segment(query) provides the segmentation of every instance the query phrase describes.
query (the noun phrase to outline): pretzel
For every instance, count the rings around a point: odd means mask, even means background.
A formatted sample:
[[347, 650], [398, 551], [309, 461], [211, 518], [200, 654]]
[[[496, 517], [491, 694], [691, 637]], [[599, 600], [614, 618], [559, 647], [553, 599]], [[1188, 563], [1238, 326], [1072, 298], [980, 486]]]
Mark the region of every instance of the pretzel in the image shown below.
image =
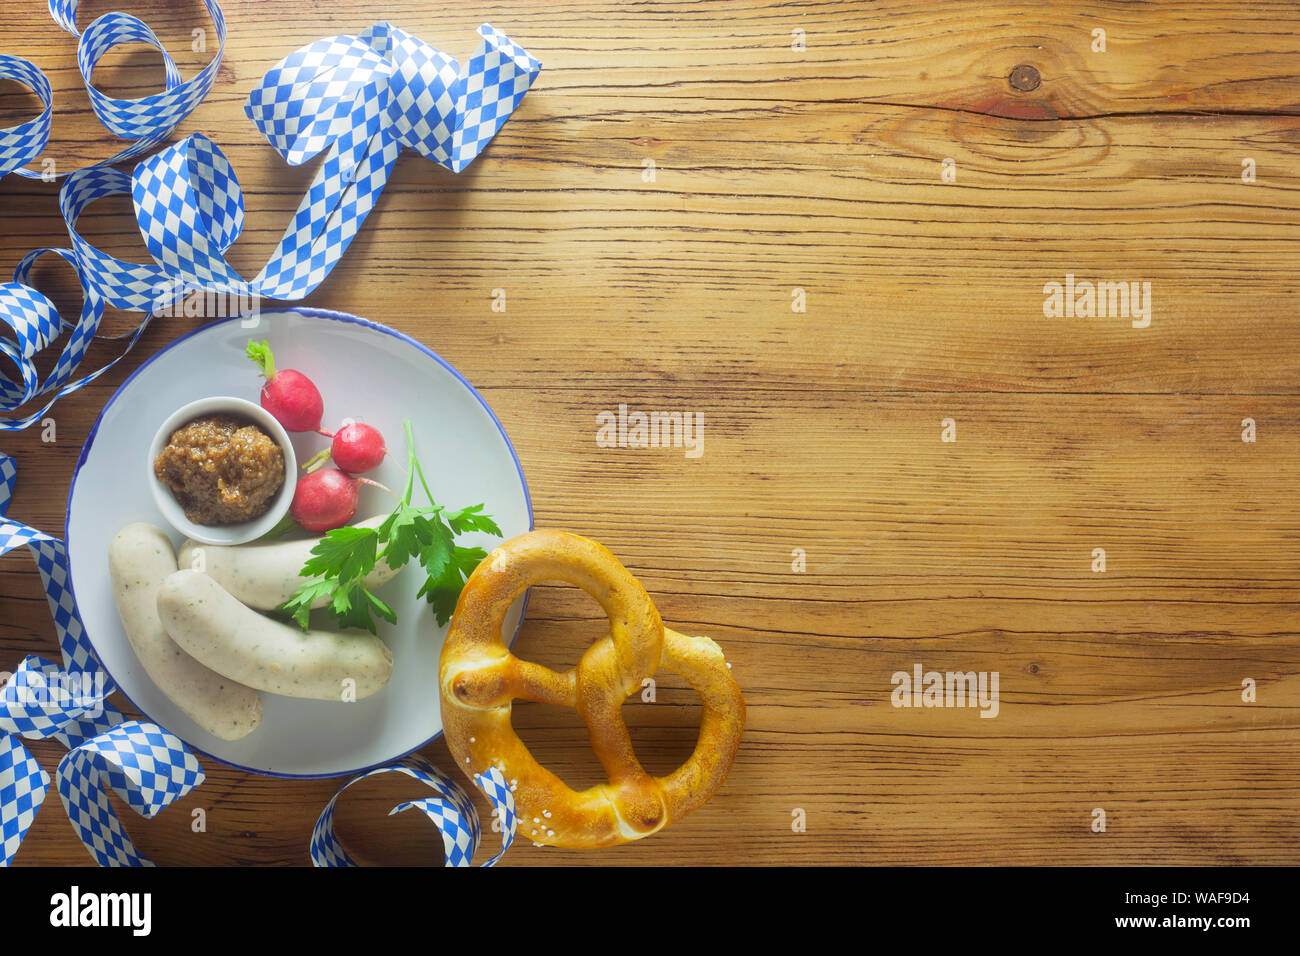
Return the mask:
[[[641, 584], [603, 545], [571, 533], [539, 529], [507, 541], [481, 562], [463, 587], [440, 657], [441, 717], [448, 745], [459, 767], [472, 778], [495, 765], [512, 784], [521, 827], [538, 844], [575, 848], [606, 847], [646, 837], [703, 805], [721, 785], [737, 753], [745, 717], [744, 700], [719, 647], [709, 638], [685, 636], [663, 626], [659, 613]], [[562, 674], [514, 656], [503, 643], [502, 624], [511, 604], [527, 587], [554, 579], [585, 589], [606, 610], [611, 630], [587, 649], [576, 667]], [[701, 696], [704, 710], [696, 749], [681, 767], [664, 777], [651, 777], [640, 765], [621, 714], [621, 704], [662, 666], [685, 679]], [[510, 722], [513, 699], [574, 707], [582, 717], [609, 781], [578, 793], [540, 765], [517, 735]]]

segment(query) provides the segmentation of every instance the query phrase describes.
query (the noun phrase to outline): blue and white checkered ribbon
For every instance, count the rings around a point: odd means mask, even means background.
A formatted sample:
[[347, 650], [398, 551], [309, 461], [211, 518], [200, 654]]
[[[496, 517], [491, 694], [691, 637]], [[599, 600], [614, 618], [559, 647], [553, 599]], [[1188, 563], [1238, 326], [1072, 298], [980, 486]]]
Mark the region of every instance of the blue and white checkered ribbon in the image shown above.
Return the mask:
[[[227, 32], [224, 16], [215, 0], [203, 0], [216, 30], [217, 53], [198, 75], [184, 81], [176, 64], [153, 31], [135, 16], [113, 12], [97, 18], [83, 33], [77, 28], [78, 0], [48, 0], [49, 12], [55, 21], [78, 39], [77, 61], [94, 114], [113, 135], [135, 141], [115, 155], [89, 169], [112, 174], [111, 165], [140, 156], [162, 143], [208, 94], [219, 70]], [[87, 282], [74, 249], [41, 249], [29, 254], [15, 271], [14, 282], [0, 284], [0, 319], [14, 332], [16, 341], [0, 340], [0, 350], [18, 370], [18, 380], [0, 376], [0, 411], [11, 412], [38, 398], [49, 397], [44, 407], [21, 418], [0, 419], [0, 430], [22, 430], [40, 421], [57, 399], [90, 383], [119, 360], [115, 360], [74, 382], [69, 381], [97, 334], [106, 304], [101, 294]], [[0, 55], [0, 75], [30, 88], [43, 104], [38, 118], [10, 129], [0, 129], [0, 178], [12, 172], [28, 178], [59, 178], [23, 168], [41, 155], [49, 140], [54, 99], [49, 81], [34, 64], [14, 56]], [[97, 64], [114, 46], [140, 42], [159, 50], [164, 66], [164, 89], [155, 95], [125, 100], [107, 96], [93, 86], [92, 77]], [[76, 270], [83, 289], [82, 315], [76, 324], [62, 321], [50, 300], [30, 286], [30, 270], [35, 261], [49, 252], [61, 257]], [[54, 341], [67, 329], [72, 330], [56, 365], [44, 383], [39, 382], [34, 363], [36, 353]], [[147, 325], [148, 318], [127, 334], [126, 354]], [[65, 214], [84, 192], [84, 188], [61, 200]], [[92, 174], [90, 182], [102, 181]]]
[[[150, 323], [149, 315], [124, 335], [128, 341], [122, 352], [106, 364], [74, 381], [69, 381], [96, 337], [105, 312], [105, 300], [94, 288], [86, 284], [85, 275], [78, 267], [75, 250], [69, 249], [38, 249], [28, 254], [17, 266], [12, 283], [0, 283], [0, 320], [14, 332], [14, 341], [0, 337], [0, 351], [18, 371], [18, 381], [0, 376], [0, 411], [13, 411], [38, 398], [46, 399], [44, 406], [21, 417], [0, 419], [0, 431], [18, 431], [39, 423], [59, 398], [78, 390], [104, 374], [126, 355]], [[39, 259], [48, 254], [57, 256], [74, 267], [82, 286], [82, 310], [76, 323], [62, 321], [53, 302], [29, 284], [31, 269]], [[55, 341], [68, 328], [72, 329], [54, 366], [42, 384], [36, 371], [35, 359], [38, 352]]]
[[[247, 100], [245, 112], [286, 162], [298, 165], [327, 150], [325, 158], [269, 262], [255, 279], [244, 281], [222, 258], [243, 227], [243, 195], [229, 163], [213, 142], [197, 133], [138, 164], [130, 189], [138, 223], [150, 254], [168, 279], [186, 286], [284, 300], [303, 299], [323, 281], [342, 256], [379, 197], [403, 148], [409, 148], [457, 173], [476, 158], [521, 101], [540, 71], [540, 63], [491, 26], [481, 26], [481, 47], [464, 65], [385, 22], [356, 37], [340, 36], [320, 40], [288, 56], [269, 71]], [[105, 296], [124, 294], [143, 308], [151, 303], [143, 298], [156, 276], [151, 273], [105, 281]]]
[[[104, 164], [70, 173], [60, 192], [60, 205], [73, 248], [35, 250], [16, 269], [14, 283], [0, 284], [0, 319], [14, 331], [15, 342], [0, 339], [0, 350], [18, 370], [17, 380], [0, 378], [0, 412], [13, 412], [35, 398], [48, 398], [44, 407], [21, 418], [0, 419], [0, 430], [20, 430], [37, 423], [57, 400], [95, 379], [114, 363], [74, 381], [70, 380], [98, 331], [106, 307], [148, 314], [190, 289], [291, 302], [307, 296], [329, 275], [377, 202], [403, 149], [409, 148], [456, 173], [467, 168], [504, 124], [540, 73], [540, 63], [498, 30], [483, 24], [478, 51], [464, 65], [388, 23], [377, 23], [359, 35], [321, 39], [288, 56], [268, 72], [247, 99], [245, 112], [288, 164], [300, 164], [325, 151], [325, 157], [268, 263], [252, 281], [243, 280], [223, 258], [243, 229], [244, 201], [234, 170], [214, 142], [197, 133], [138, 163], [132, 175]], [[98, 199], [129, 193], [152, 264], [129, 263], [106, 254], [82, 238], [75, 227], [83, 211]], [[50, 300], [29, 286], [31, 265], [49, 252], [72, 264], [83, 289], [82, 315], [76, 324], [62, 321]], [[144, 35], [148, 28], [133, 18], [111, 14], [96, 21], [83, 36], [91, 66], [109, 37]], [[148, 142], [150, 149], [169, 133], [188, 101], [168, 85], [167, 121], [115, 160]], [[114, 118], [121, 128], [151, 100], [111, 101], [95, 98], [97, 116]], [[41, 384], [34, 365], [35, 354], [72, 328], [55, 370]], [[124, 356], [148, 325], [147, 316], [127, 337]], [[224, 44], [224, 21], [213, 0], [206, 0]], [[65, 25], [75, 17], [75, 4], [50, 2], [65, 14]], [[37, 130], [13, 136], [28, 144], [40, 138]]]
[[15, 56], [0, 54], [0, 78], [15, 81], [31, 90], [42, 102], [42, 110], [37, 118], [15, 127], [0, 130], [0, 179], [12, 172], [30, 178], [39, 178], [40, 174], [23, 169], [24, 165], [39, 156], [47, 144], [51, 128], [53, 96], [49, 81], [33, 63]]
[[68, 587], [66, 553], [62, 541], [5, 517], [17, 475], [12, 457], [0, 453], [0, 556], [25, 544], [36, 561], [53, 617], [64, 663], [62, 667], [32, 654], [26, 658], [0, 689], [0, 867], [10, 864], [47, 793], [50, 778], [19, 740], [54, 738], [70, 749], [57, 770], [59, 791], [76, 832], [100, 865], [147, 865], [125, 834], [102, 788], [105, 783], [144, 816], [150, 817], [197, 785], [204, 778], [197, 762], [179, 739], [155, 725], [123, 720], [123, 715], [105, 699], [116, 690], [94, 655]]
[[[184, 81], [176, 64], [154, 32], [136, 16], [114, 12], [99, 17], [83, 32], [77, 28], [78, 0], [48, 0], [49, 12], [59, 25], [78, 39], [77, 62], [94, 112], [104, 126], [117, 137], [136, 141], [99, 165], [110, 165], [140, 156], [164, 141], [181, 121], [208, 95], [219, 69], [226, 37], [226, 23], [216, 0], [203, 0], [216, 29], [218, 49], [210, 63], [196, 76]], [[17, 81], [32, 90], [43, 103], [40, 117], [14, 128], [0, 130], [0, 178], [11, 172], [30, 178], [43, 178], [44, 174], [22, 168], [40, 156], [48, 142], [51, 124], [53, 97], [47, 78], [32, 63], [14, 56], [0, 55], [0, 77]], [[158, 50], [164, 65], [165, 90], [142, 98], [125, 100], [109, 97], [95, 88], [91, 80], [96, 66], [109, 50], [127, 43], [144, 43]]]
[[157, 725], [133, 720], [121, 723], [69, 751], [60, 762], [56, 774], [60, 797], [76, 832], [101, 866], [153, 866], [136, 849], [122, 828], [105, 792], [106, 784], [133, 809], [147, 820], [203, 782], [204, 775], [196, 759], [179, 739]]
[[[389, 767], [378, 768], [354, 778], [329, 801], [314, 827], [309, 851], [313, 863], [319, 867], [358, 866], [340, 843], [334, 829], [334, 811], [337, 801], [349, 787], [370, 776], [390, 772], [400, 772], [421, 781], [436, 791], [436, 795], [405, 802], [393, 808], [390, 815], [410, 809], [421, 809], [440, 831], [443, 840], [445, 867], [470, 867], [481, 837], [481, 827], [477, 810], [464, 790], [453, 780], [416, 753]], [[481, 866], [494, 866], [512, 844], [518, 826], [513, 795], [500, 770], [494, 767], [475, 778], [475, 783], [489, 800], [501, 834], [501, 849]]]

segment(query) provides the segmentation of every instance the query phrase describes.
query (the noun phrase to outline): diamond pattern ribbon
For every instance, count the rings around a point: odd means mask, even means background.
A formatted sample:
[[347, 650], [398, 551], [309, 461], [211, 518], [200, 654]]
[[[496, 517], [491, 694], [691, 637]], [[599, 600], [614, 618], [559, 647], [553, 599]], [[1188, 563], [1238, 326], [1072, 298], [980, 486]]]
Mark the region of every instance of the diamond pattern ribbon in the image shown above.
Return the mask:
[[[193, 287], [286, 300], [302, 299], [320, 284], [342, 256], [383, 191], [402, 148], [409, 148], [457, 173], [476, 158], [520, 102], [540, 71], [540, 64], [493, 27], [482, 25], [480, 49], [463, 65], [389, 24], [380, 22], [357, 37], [341, 36], [320, 40], [288, 56], [268, 72], [246, 101], [246, 113], [286, 162], [296, 166], [326, 150], [325, 158], [267, 266], [248, 283], [221, 258], [242, 229], [244, 210], [241, 190], [228, 161], [213, 142], [197, 133], [140, 163], [132, 179], [132, 197], [140, 229], [152, 258], [170, 279]], [[111, 297], [120, 290], [112, 287], [100, 290]]]
[[[181, 121], [208, 95], [219, 69], [227, 33], [224, 17], [215, 0], [203, 0], [217, 32], [218, 53], [197, 76], [184, 81], [176, 64], [154, 32], [138, 18], [124, 13], [108, 13], [96, 19], [83, 33], [77, 26], [79, 0], [48, 0], [50, 14], [61, 27], [78, 38], [77, 62], [94, 112], [104, 126], [117, 137], [136, 141], [99, 165], [110, 165], [140, 156], [164, 141]], [[0, 178], [11, 172], [29, 178], [43, 178], [44, 174], [22, 168], [42, 153], [49, 139], [53, 99], [50, 84], [41, 71], [28, 61], [12, 56], [0, 56], [0, 77], [17, 81], [32, 90], [42, 102], [42, 112], [37, 119], [10, 129], [0, 130]], [[165, 90], [142, 98], [123, 100], [105, 95], [93, 86], [92, 77], [98, 62], [114, 47], [129, 43], [143, 43], [157, 49], [164, 63]]]
[[[14, 411], [36, 398], [47, 398], [44, 408], [20, 418], [0, 419], [0, 431], [30, 428], [61, 397], [91, 382], [114, 363], [70, 381], [97, 332], [106, 307], [146, 313], [146, 318], [126, 336], [128, 352], [159, 305], [190, 289], [291, 302], [307, 296], [329, 275], [376, 204], [403, 149], [409, 148], [456, 173], [466, 168], [499, 131], [539, 75], [541, 63], [490, 25], [480, 27], [480, 47], [464, 65], [388, 23], [377, 23], [359, 35], [321, 39], [289, 55], [267, 73], [246, 101], [245, 111], [270, 144], [292, 166], [326, 154], [267, 265], [247, 282], [223, 258], [244, 227], [244, 201], [235, 172], [216, 144], [196, 133], [140, 162], [131, 174], [103, 164], [70, 173], [60, 192], [60, 208], [68, 228], [72, 249], [37, 249], [20, 264], [13, 283], [0, 284], [0, 319], [14, 331], [15, 343], [0, 338], [0, 351], [18, 371], [17, 379], [0, 378], [0, 412]], [[76, 232], [80, 215], [98, 199], [130, 193], [140, 230], [154, 263], [128, 263], [99, 250]], [[51, 302], [28, 283], [32, 263], [51, 252], [72, 265], [83, 287], [83, 313], [76, 324], [62, 322]], [[90, 70], [103, 49], [149, 30], [133, 18], [109, 14], [81, 35]], [[116, 130], [141, 132], [145, 101], [97, 101], [96, 113]], [[169, 122], [114, 159], [124, 158], [143, 143], [157, 146], [183, 114], [188, 99], [169, 85], [161, 110]], [[73, 330], [54, 372], [41, 384], [33, 357], [68, 328]], [[75, 31], [75, 3], [50, 2], [61, 22]], [[224, 45], [224, 19], [213, 1], [206, 0]], [[28, 144], [41, 139], [37, 129], [11, 137]], [[0, 134], [0, 163], [6, 153], [7, 131]], [[8, 150], [17, 160], [24, 152], [16, 146]], [[22, 67], [9, 62], [10, 73], [23, 73]]]
[[[402, 803], [392, 809], [390, 815], [412, 809], [422, 810], [440, 831], [444, 846], [444, 865], [450, 867], [470, 867], [481, 836], [481, 826], [477, 811], [467, 794], [457, 783], [418, 754], [411, 754], [393, 765], [372, 770], [353, 779], [332, 797], [314, 826], [309, 852], [313, 863], [319, 867], [356, 867], [356, 863], [343, 847], [334, 830], [334, 811], [337, 801], [349, 787], [370, 776], [390, 772], [400, 772], [421, 781], [436, 791], [437, 795]], [[476, 784], [488, 798], [502, 836], [501, 849], [481, 866], [494, 866], [512, 844], [517, 828], [517, 818], [513, 795], [499, 770], [494, 767], [474, 779]]]
[[204, 775], [196, 759], [178, 738], [152, 723], [125, 721], [68, 752], [61, 761], [56, 774], [59, 793], [72, 825], [100, 866], [153, 866], [152, 862], [141, 856], [121, 826], [105, 792], [105, 784], [147, 820], [203, 782]]
[[142, 815], [150, 817], [202, 781], [198, 763], [180, 740], [156, 725], [124, 720], [122, 714], [105, 699], [116, 690], [97, 660], [88, 641], [68, 583], [66, 553], [62, 541], [5, 517], [17, 476], [13, 458], [0, 453], [0, 556], [25, 544], [34, 556], [52, 614], [64, 662], [62, 667], [37, 656], [28, 656], [0, 687], [0, 867], [10, 864], [46, 795], [51, 779], [18, 739], [55, 738], [70, 749], [57, 771], [59, 791], [77, 834], [101, 865], [144, 865], [148, 862], [135, 850], [102, 790], [105, 782]]
[[0, 54], [0, 78], [16, 81], [33, 91], [42, 102], [42, 110], [37, 118], [15, 127], [0, 130], [0, 179], [14, 171], [28, 178], [38, 178], [40, 174], [23, 169], [26, 163], [39, 156], [47, 144], [51, 128], [53, 95], [48, 80], [41, 71], [30, 62], [15, 56]]

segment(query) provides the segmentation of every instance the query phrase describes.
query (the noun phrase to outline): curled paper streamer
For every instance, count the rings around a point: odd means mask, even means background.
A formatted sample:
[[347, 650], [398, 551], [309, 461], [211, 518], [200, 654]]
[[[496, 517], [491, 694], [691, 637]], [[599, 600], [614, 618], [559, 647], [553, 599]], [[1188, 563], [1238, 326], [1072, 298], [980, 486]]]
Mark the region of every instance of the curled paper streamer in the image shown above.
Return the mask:
[[[207, 66], [195, 77], [184, 81], [176, 64], [149, 25], [126, 13], [108, 13], [96, 19], [83, 33], [77, 28], [78, 0], [49, 0], [49, 13], [58, 24], [78, 38], [77, 62], [94, 113], [112, 134], [135, 142], [110, 158], [88, 169], [112, 173], [112, 164], [140, 156], [164, 141], [209, 93], [220, 66], [227, 32], [224, 16], [215, 0], [203, 0], [215, 27], [218, 50]], [[25, 417], [0, 419], [0, 430], [22, 430], [38, 422], [58, 398], [79, 389], [112, 367], [122, 356], [75, 382], [68, 382], [97, 333], [106, 304], [88, 283], [73, 249], [41, 249], [29, 254], [15, 271], [14, 282], [0, 284], [0, 319], [13, 330], [18, 344], [0, 339], [0, 350], [18, 370], [18, 381], [0, 376], [0, 411], [11, 412], [39, 397], [50, 396], [47, 405]], [[35, 65], [19, 57], [0, 55], [0, 77], [17, 81], [35, 92], [43, 107], [38, 118], [13, 128], [0, 130], [0, 178], [11, 172], [30, 178], [58, 178], [22, 168], [39, 157], [47, 145], [51, 127], [53, 96], [49, 81]], [[110, 49], [125, 43], [144, 43], [158, 50], [164, 65], [165, 90], [139, 99], [122, 100], [105, 95], [92, 85], [94, 68]], [[76, 324], [62, 322], [50, 300], [30, 286], [29, 275], [33, 263], [48, 252], [64, 258], [77, 273], [83, 289], [82, 315]], [[43, 384], [39, 384], [34, 362], [35, 354], [57, 339], [66, 328], [73, 329], [54, 370]], [[147, 319], [128, 335], [126, 354], [147, 325]], [[67, 219], [67, 199], [60, 198]]]
[[[48, 0], [50, 14], [59, 25], [78, 39], [77, 61], [93, 111], [105, 127], [117, 137], [136, 141], [99, 165], [110, 165], [142, 155], [166, 139], [178, 124], [207, 96], [218, 72], [226, 38], [226, 23], [216, 0], [203, 0], [216, 29], [218, 51], [208, 65], [195, 77], [184, 81], [176, 64], [154, 32], [138, 18], [124, 13], [110, 12], [96, 19], [83, 33], [77, 28], [78, 0]], [[16, 56], [0, 56], [0, 77], [14, 80], [30, 88], [42, 101], [43, 109], [38, 119], [0, 132], [0, 178], [12, 172], [28, 178], [43, 178], [43, 174], [21, 168], [41, 154], [47, 144], [50, 131], [53, 98], [49, 82], [33, 64]], [[97, 64], [110, 49], [126, 43], [145, 43], [159, 51], [164, 65], [165, 90], [143, 98], [124, 100], [107, 96], [93, 86], [92, 77]]]
[[[0, 867], [10, 864], [46, 795], [50, 778], [18, 739], [19, 735], [31, 739], [56, 738], [68, 747], [76, 747], [122, 720], [121, 714], [103, 700], [107, 688], [79, 679], [90, 672], [63, 670], [54, 663], [34, 655], [26, 657], [8, 682], [0, 690]], [[0, 536], [7, 530], [0, 526]]]
[[[540, 73], [541, 64], [493, 27], [483, 25], [479, 49], [464, 65], [388, 23], [378, 23], [359, 35], [322, 39], [291, 54], [266, 74], [247, 100], [246, 112], [287, 163], [300, 164], [325, 151], [325, 158], [269, 261], [254, 280], [245, 281], [223, 259], [243, 228], [245, 203], [233, 168], [213, 142], [198, 133], [140, 162], [132, 174], [103, 165], [72, 172], [60, 191], [60, 207], [73, 248], [36, 250], [19, 265], [14, 283], [0, 285], [0, 318], [14, 330], [17, 345], [0, 340], [0, 350], [19, 371], [18, 380], [0, 378], [0, 412], [12, 412], [38, 397], [49, 397], [44, 408], [21, 418], [0, 419], [0, 430], [20, 430], [34, 425], [59, 398], [91, 382], [113, 364], [70, 382], [108, 307], [146, 313], [190, 290], [292, 301], [305, 297], [329, 275], [374, 207], [403, 149], [407, 147], [457, 173], [470, 164], [505, 123]], [[75, 225], [83, 211], [96, 200], [127, 193], [131, 194], [138, 224], [154, 264], [129, 263], [104, 253], [79, 236]], [[82, 315], [76, 324], [62, 323], [49, 299], [29, 286], [31, 264], [51, 252], [74, 267], [83, 290]], [[33, 358], [70, 326], [73, 330], [56, 370], [39, 384]], [[128, 334], [127, 353], [147, 325], [148, 317]]]
[[[325, 158], [269, 262], [251, 282], [241, 278], [221, 258], [243, 228], [243, 196], [229, 162], [211, 140], [196, 134], [139, 163], [132, 178], [131, 191], [139, 228], [151, 255], [167, 278], [189, 287], [291, 300], [304, 298], [328, 276], [375, 205], [403, 148], [409, 148], [457, 173], [477, 157], [520, 102], [540, 71], [540, 63], [489, 25], [480, 26], [481, 48], [463, 65], [389, 24], [380, 22], [357, 37], [341, 36], [320, 40], [290, 55], [269, 71], [247, 101], [246, 112], [273, 147], [290, 165], [298, 165], [327, 150]], [[149, 276], [139, 275], [128, 292], [120, 282], [99, 291], [125, 300], [143, 295]]]
[[0, 866], [8, 866], [15, 855], [34, 819], [48, 789], [50, 778], [16, 737], [0, 733]]
[[[38, 249], [27, 255], [16, 269], [14, 283], [0, 283], [0, 320], [14, 331], [15, 341], [0, 337], [0, 351], [19, 372], [19, 382], [0, 375], [0, 411], [13, 411], [38, 398], [49, 397], [44, 406], [22, 417], [0, 419], [0, 431], [22, 430], [40, 421], [59, 398], [78, 390], [104, 374], [126, 355], [150, 323], [148, 317], [126, 334], [128, 342], [122, 353], [101, 367], [75, 381], [69, 381], [97, 334], [105, 312], [105, 300], [85, 283], [84, 275], [78, 267], [74, 249]], [[48, 253], [57, 256], [75, 268], [82, 286], [83, 304], [77, 323], [63, 322], [53, 303], [44, 295], [29, 285], [30, 272], [35, 263]], [[54, 368], [41, 384], [34, 364], [37, 353], [55, 341], [68, 328], [72, 328]]]
[[[309, 850], [312, 861], [317, 867], [358, 866], [335, 835], [334, 810], [339, 797], [352, 785], [372, 775], [397, 771], [421, 781], [436, 791], [437, 795], [402, 803], [392, 809], [390, 815], [410, 809], [422, 810], [439, 830], [444, 844], [445, 865], [451, 867], [470, 867], [482, 833], [478, 812], [466, 792], [453, 780], [417, 754], [411, 754], [391, 766], [372, 770], [353, 779], [332, 797], [315, 825]], [[474, 780], [490, 801], [501, 832], [501, 849], [482, 866], [494, 866], [511, 845], [518, 828], [513, 796], [500, 771], [495, 766]]]
[[101, 866], [153, 866], [137, 850], [121, 826], [103, 787], [111, 788], [138, 813], [148, 819], [201, 783], [205, 777], [196, 759], [179, 739], [151, 722], [125, 721], [71, 750], [61, 760], [56, 775], [60, 797], [78, 835]]
[[105, 700], [116, 689], [94, 656], [68, 586], [66, 552], [62, 542], [34, 529], [5, 519], [17, 472], [12, 457], [0, 453], [0, 556], [25, 544], [34, 556], [54, 619], [64, 663], [62, 667], [37, 656], [28, 656], [0, 690], [0, 867], [10, 864], [46, 795], [51, 780], [18, 739], [56, 739], [71, 749], [56, 771], [60, 793], [78, 836], [101, 865], [147, 865], [122, 829], [100, 785], [102, 778], [140, 813], [150, 817], [203, 780], [197, 761], [179, 740], [156, 725], [123, 720], [123, 715]]
[[114, 689], [102, 670], [77, 670], [65, 668], [36, 655], [29, 655], [21, 663], [8, 682], [0, 690], [0, 730], [32, 739], [56, 738], [67, 748], [75, 748], [121, 722], [122, 714], [104, 700]]
[[0, 179], [14, 171], [28, 178], [37, 178], [39, 174], [22, 169], [25, 164], [39, 156], [47, 144], [51, 127], [53, 95], [48, 79], [33, 63], [15, 56], [0, 54], [0, 79], [13, 80], [28, 88], [41, 100], [42, 110], [37, 118], [15, 127], [0, 129]]

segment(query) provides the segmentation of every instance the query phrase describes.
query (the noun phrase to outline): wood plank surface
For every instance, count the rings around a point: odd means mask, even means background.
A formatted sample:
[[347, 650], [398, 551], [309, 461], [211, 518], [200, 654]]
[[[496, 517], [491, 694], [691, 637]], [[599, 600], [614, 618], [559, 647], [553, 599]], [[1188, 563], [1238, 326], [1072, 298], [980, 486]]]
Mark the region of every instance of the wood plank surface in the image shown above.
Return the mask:
[[[305, 304], [363, 315], [420, 338], [465, 374], [502, 418], [528, 476], [538, 526], [573, 529], [604, 542], [641, 578], [673, 628], [712, 636], [725, 648], [750, 709], [742, 750], [724, 786], [702, 810], [642, 843], [589, 853], [515, 845], [506, 864], [1300, 864], [1300, 465], [1300, 334], [1294, 276], [1300, 263], [1300, 8], [1288, 3], [672, 2], [225, 2], [230, 38], [215, 90], [177, 133], [205, 132], [230, 156], [246, 195], [247, 227], [228, 258], [246, 276], [265, 263], [315, 169], [285, 167], [242, 114], [243, 99], [266, 68], [309, 41], [385, 19], [460, 58], [472, 52], [478, 23], [492, 22], [544, 62], [540, 80], [482, 158], [458, 177], [408, 152], [344, 261]], [[311, 826], [341, 780], [290, 782], [240, 773], [206, 760], [206, 784], [150, 822], [117, 805], [140, 850], [160, 864], [304, 864]], [[56, 407], [57, 441], [32, 431], [0, 437], [20, 468], [11, 517], [60, 534], [70, 474], [93, 417], [131, 369], [198, 320], [159, 319], [118, 367]], [[118, 148], [90, 114], [70, 37], [27, 0], [0, 23], [0, 51], [33, 59], [57, 89], [51, 157], [70, 170]], [[353, 788], [339, 804], [339, 832], [366, 863], [415, 864], [440, 859], [436, 832], [412, 816], [384, 813], [419, 789], [383, 778]], [[603, 629], [597, 605], [570, 588], [537, 588], [516, 653], [552, 667], [568, 667]], [[57, 647], [36, 570], [23, 550], [0, 560], [0, 668]], [[691, 752], [700, 706], [685, 684], [661, 673], [657, 701], [623, 708], [645, 767], [663, 774]], [[0, 270], [38, 246], [67, 244], [55, 184], [0, 181]], [[702, 415], [704, 452], [598, 447], [596, 415], [620, 406]], [[577, 716], [525, 703], [514, 722], [539, 759], [577, 788], [602, 779]], [[999, 673], [999, 711], [892, 707], [893, 674], [923, 670]], [[1149, 283], [1150, 318], [1045, 316], [1045, 284], [1075, 280]], [[210, 56], [190, 51], [192, 29], [210, 26], [200, 3], [93, 1], [80, 22], [117, 8], [143, 17], [191, 76]], [[90, 860], [52, 797], [17, 857], [18, 864], [84, 864]], [[89, 208], [79, 231], [106, 252], [147, 261], [126, 199]], [[95, 81], [114, 95], [144, 96], [162, 80], [156, 53], [126, 49], [109, 54]], [[50, 264], [38, 276], [71, 315], [78, 303], [68, 270]], [[0, 127], [26, 119], [33, 99], [0, 82]], [[36, 741], [30, 748], [52, 773], [61, 748]], [[116, 356], [120, 341], [94, 346], [87, 369]], [[109, 332], [129, 329], [135, 317], [109, 313]], [[191, 832], [193, 809], [206, 810], [207, 832]], [[444, 742], [423, 752], [450, 768]]]

